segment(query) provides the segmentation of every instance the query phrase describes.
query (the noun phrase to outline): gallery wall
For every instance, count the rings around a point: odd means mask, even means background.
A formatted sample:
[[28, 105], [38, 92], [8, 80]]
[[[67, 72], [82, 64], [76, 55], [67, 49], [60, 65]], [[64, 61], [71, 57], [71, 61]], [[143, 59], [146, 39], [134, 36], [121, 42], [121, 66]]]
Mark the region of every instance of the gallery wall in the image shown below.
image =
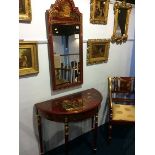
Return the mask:
[[[19, 144], [20, 151], [20, 155], [39, 155], [38, 139], [38, 135], [36, 127], [36, 121], [34, 111], [34, 104], [39, 102], [73, 93], [90, 88], [94, 88], [101, 92], [103, 99], [99, 113], [99, 125], [105, 124], [106, 118], [106, 114], [107, 110], [106, 106], [107, 90], [107, 76], [129, 76], [131, 72], [131, 65], [134, 69], [134, 63], [133, 59], [134, 51], [134, 6], [131, 12], [129, 22], [128, 41], [120, 45], [110, 43], [109, 57], [108, 62], [95, 65], [88, 66], [86, 65], [87, 43], [87, 39], [110, 39], [113, 31], [114, 17], [113, 7], [113, 3], [110, 4], [109, 9], [108, 20], [107, 25], [102, 25], [90, 24], [89, 20], [90, 16], [90, 0], [86, 0], [81, 2], [80, 0], [74, 0], [75, 6], [79, 8], [80, 11], [83, 15], [83, 67], [84, 71], [83, 73], [84, 81], [82, 85], [78, 87], [63, 90], [59, 91], [52, 91], [50, 82], [49, 65], [46, 31], [45, 20], [45, 12], [55, 0], [48, 0], [44, 1], [38, 0], [31, 0], [32, 14], [32, 20], [30, 24], [26, 24], [22, 23], [19, 24], [19, 39], [23, 39], [26, 41], [38, 41], [38, 50], [39, 72], [36, 76], [31, 76], [23, 77], [19, 79], [19, 107], [20, 145]], [[64, 125], [61, 123], [52, 122], [47, 120], [43, 120], [43, 138], [45, 143], [45, 147], [46, 151], [56, 147], [64, 143]], [[70, 124], [70, 140], [90, 130], [91, 128], [91, 120], [87, 120], [82, 122]]]

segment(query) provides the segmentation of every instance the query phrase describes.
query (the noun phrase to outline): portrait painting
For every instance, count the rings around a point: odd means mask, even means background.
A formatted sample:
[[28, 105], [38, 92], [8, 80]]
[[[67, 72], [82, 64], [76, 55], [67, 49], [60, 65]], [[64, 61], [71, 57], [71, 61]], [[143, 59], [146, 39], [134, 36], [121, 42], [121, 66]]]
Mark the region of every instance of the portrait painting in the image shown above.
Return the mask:
[[129, 18], [130, 12], [131, 14], [132, 5], [128, 3], [124, 2], [115, 2], [114, 7], [114, 23], [113, 34], [111, 38], [112, 43], [113, 42], [120, 43], [127, 41], [128, 36], [128, 32]]
[[109, 0], [91, 0], [90, 9], [90, 23], [95, 24], [107, 24], [108, 13], [109, 7]]
[[20, 41], [19, 44], [19, 75], [21, 76], [25, 75], [34, 74], [39, 72], [38, 65], [38, 59], [37, 44], [36, 42], [32, 42]]
[[110, 39], [89, 39], [87, 43], [87, 65], [98, 64], [98, 63], [107, 62], [108, 60], [109, 51], [110, 45]]
[[31, 49], [29, 48], [20, 48], [19, 53], [19, 69], [25, 68], [29, 68], [32, 67], [32, 58]]
[[27, 23], [31, 22], [32, 18], [31, 7], [31, 0], [19, 0], [19, 22], [23, 23], [21, 22], [26, 23], [27, 21]]

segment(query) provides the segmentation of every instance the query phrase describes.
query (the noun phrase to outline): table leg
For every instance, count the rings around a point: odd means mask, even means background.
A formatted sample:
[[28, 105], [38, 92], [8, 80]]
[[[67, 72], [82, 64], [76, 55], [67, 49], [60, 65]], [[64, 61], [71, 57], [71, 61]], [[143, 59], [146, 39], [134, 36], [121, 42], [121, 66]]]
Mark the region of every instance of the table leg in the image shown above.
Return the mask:
[[38, 126], [39, 140], [40, 154], [40, 155], [44, 155], [43, 144], [42, 131], [41, 118], [37, 113]]
[[94, 128], [94, 115], [92, 118], [92, 124], [91, 125], [93, 131]]
[[69, 118], [65, 118], [65, 155], [68, 155], [68, 142], [69, 132], [68, 119]]
[[96, 151], [97, 149], [97, 137], [98, 123], [98, 113], [96, 113], [95, 116], [95, 123], [94, 136], [94, 143], [93, 150]]

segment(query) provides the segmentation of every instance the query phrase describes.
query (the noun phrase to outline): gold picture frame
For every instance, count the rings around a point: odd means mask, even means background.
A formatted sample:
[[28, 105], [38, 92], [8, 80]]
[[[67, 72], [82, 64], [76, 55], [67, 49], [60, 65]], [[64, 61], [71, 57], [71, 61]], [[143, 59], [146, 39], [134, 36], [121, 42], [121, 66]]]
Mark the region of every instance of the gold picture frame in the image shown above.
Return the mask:
[[20, 41], [19, 44], [19, 76], [24, 76], [26, 75], [35, 74], [39, 72], [38, 61], [38, 53], [37, 42], [31, 41]]
[[19, 0], [19, 22], [23, 23], [21, 22], [26, 23], [24, 22], [30, 23], [32, 19], [31, 4], [31, 0]]
[[128, 32], [129, 18], [130, 12], [131, 14], [132, 5], [123, 1], [124, 2], [115, 2], [114, 7], [114, 23], [113, 34], [111, 38], [111, 41], [114, 42], [119, 43], [126, 42], [128, 37]]
[[95, 24], [107, 24], [108, 15], [109, 5], [109, 0], [91, 0], [90, 5], [90, 23]]
[[109, 53], [110, 43], [110, 39], [88, 39], [87, 46], [87, 65], [98, 64], [98, 63], [107, 62], [108, 60]]

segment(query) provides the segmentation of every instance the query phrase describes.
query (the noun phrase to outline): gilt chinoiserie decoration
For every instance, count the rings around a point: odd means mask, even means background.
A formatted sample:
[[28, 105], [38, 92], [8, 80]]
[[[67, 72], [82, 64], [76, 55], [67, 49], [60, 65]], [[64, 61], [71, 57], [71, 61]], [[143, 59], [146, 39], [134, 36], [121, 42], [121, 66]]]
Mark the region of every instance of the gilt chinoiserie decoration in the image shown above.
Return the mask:
[[108, 15], [109, 5], [109, 0], [91, 0], [90, 5], [90, 23], [95, 24], [107, 24]]
[[32, 19], [31, 4], [31, 0], [19, 0], [19, 22], [24, 23], [30, 23]]
[[50, 69], [51, 81], [53, 90], [62, 89], [80, 85], [83, 83], [83, 49], [82, 20], [82, 15], [79, 11], [77, 7], [75, 7], [73, 0], [56, 0], [54, 5], [53, 3], [48, 11], [47, 9], [46, 12], [46, 16], [47, 32], [49, 52], [50, 64]]
[[111, 38], [112, 42], [121, 43], [127, 41], [128, 36], [128, 32], [129, 18], [130, 12], [131, 14], [132, 5], [123, 1], [124, 2], [115, 2], [114, 7], [114, 23], [113, 34]]

